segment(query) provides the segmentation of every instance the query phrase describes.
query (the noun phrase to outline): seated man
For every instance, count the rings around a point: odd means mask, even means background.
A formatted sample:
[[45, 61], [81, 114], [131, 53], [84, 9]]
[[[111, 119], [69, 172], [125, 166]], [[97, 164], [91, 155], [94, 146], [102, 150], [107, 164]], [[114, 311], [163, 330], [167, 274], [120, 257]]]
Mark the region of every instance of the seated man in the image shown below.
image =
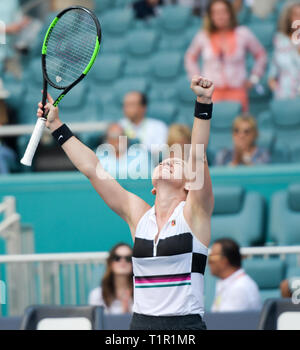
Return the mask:
[[168, 129], [167, 125], [163, 122], [157, 119], [150, 118], [146, 117], [147, 109], [147, 99], [145, 95], [137, 91], [133, 91], [125, 94], [123, 105], [123, 110], [125, 117], [120, 122], [125, 132], [125, 134], [132, 143], [140, 143], [145, 146], [152, 156], [157, 155], [163, 147], [163, 145], [167, 143]]
[[256, 284], [245, 272], [241, 267], [241, 258], [240, 249], [237, 243], [230, 239], [224, 238], [215, 241], [211, 249], [208, 261], [212, 275], [216, 276], [220, 279], [217, 283], [216, 288], [216, 292], [214, 302], [212, 308], [212, 312], [228, 312], [237, 311], [256, 310], [261, 308], [261, 300], [258, 288]]
[[151, 163], [151, 159], [149, 156], [145, 146], [137, 144], [129, 146], [128, 142], [123, 129], [118, 123], [111, 123], [108, 127], [105, 137], [104, 143], [98, 146], [95, 152], [105, 171], [115, 178], [125, 179], [128, 178], [148, 178], [152, 171]]

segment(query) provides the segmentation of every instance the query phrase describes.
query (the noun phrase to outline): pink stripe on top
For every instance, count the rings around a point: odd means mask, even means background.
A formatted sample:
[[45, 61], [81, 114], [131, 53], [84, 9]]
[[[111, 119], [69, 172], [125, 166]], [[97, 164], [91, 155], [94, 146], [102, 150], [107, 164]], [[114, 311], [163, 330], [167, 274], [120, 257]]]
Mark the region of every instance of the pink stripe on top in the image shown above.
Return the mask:
[[167, 282], [184, 281], [191, 280], [191, 276], [190, 275], [188, 276], [177, 277], [159, 278], [141, 278], [135, 279], [135, 283], [139, 284], [142, 283], [150, 283]]

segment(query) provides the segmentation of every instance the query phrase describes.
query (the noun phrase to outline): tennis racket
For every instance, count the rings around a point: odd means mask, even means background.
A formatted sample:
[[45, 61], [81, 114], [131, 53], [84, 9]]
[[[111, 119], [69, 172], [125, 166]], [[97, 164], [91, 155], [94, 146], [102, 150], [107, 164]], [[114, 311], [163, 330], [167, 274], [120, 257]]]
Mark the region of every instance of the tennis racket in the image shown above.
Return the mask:
[[[96, 58], [100, 48], [101, 38], [101, 28], [98, 19], [94, 13], [88, 9], [80, 6], [73, 6], [65, 9], [56, 16], [49, 27], [43, 42], [42, 53], [43, 89], [42, 102], [44, 107], [46, 103], [48, 83], [54, 88], [62, 91], [52, 105], [57, 106], [66, 94], [84, 78], [91, 68]], [[45, 127], [47, 115], [44, 110], [44, 116], [38, 119], [23, 157], [20, 162], [27, 166], [31, 166], [33, 158]]]

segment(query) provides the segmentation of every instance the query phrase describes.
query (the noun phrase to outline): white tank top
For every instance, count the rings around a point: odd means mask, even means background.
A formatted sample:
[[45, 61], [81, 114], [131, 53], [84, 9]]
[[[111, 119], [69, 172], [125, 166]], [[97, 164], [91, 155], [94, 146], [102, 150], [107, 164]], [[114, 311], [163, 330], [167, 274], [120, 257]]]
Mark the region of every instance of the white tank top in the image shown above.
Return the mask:
[[203, 292], [203, 282], [208, 250], [195, 236], [191, 231], [183, 215], [183, 208], [185, 203], [183, 200], [175, 209], [173, 213], [159, 234], [157, 242], [155, 244], [155, 237], [158, 231], [154, 206], [146, 212], [140, 220], [137, 226], [133, 251], [134, 299], [133, 312], [147, 315], [158, 316], [175, 316], [193, 314], [200, 314], [202, 317], [204, 313]]

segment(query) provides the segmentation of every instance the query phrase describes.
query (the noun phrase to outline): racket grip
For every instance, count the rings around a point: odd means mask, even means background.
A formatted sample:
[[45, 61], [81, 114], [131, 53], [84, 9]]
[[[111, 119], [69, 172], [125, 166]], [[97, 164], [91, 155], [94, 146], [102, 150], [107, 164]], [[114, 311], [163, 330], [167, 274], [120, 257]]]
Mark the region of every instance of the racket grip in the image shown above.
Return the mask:
[[45, 129], [46, 119], [44, 118], [38, 118], [37, 122], [36, 123], [32, 134], [24, 155], [20, 162], [24, 165], [29, 166], [31, 166], [33, 158], [44, 130]]

